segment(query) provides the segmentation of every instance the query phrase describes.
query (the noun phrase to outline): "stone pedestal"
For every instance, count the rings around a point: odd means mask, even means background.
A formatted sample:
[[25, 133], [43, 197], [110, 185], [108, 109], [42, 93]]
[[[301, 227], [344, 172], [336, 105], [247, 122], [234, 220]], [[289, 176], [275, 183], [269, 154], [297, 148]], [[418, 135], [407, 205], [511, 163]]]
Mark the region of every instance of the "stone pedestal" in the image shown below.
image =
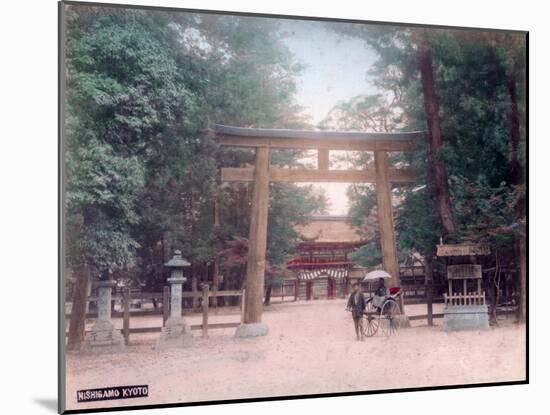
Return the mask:
[[459, 306], [447, 306], [444, 310], [444, 317], [443, 326], [446, 331], [475, 330], [485, 330], [489, 329], [488, 309], [487, 305], [461, 305]]
[[[158, 347], [177, 347], [186, 345], [192, 340], [192, 336], [186, 323], [182, 315], [182, 284], [187, 280], [181, 275], [177, 275], [167, 280], [171, 285], [170, 316], [162, 330], [158, 343]], [[177, 270], [175, 273], [178, 274]]]
[[396, 318], [396, 319], [399, 323], [399, 327], [402, 328], [410, 328], [411, 326], [410, 321], [407, 315], [405, 314], [401, 314], [394, 317]]
[[259, 322], [259, 323], [240, 324], [237, 328], [235, 335], [235, 337], [239, 338], [243, 338], [263, 336], [267, 335], [269, 331], [269, 328], [267, 324]]
[[399, 296], [398, 300], [400, 311], [402, 313], [397, 316], [396, 317], [399, 322], [399, 327], [402, 328], [410, 328], [411, 326], [410, 321], [407, 314], [405, 312], [404, 294], [403, 293]]
[[120, 330], [115, 328], [111, 320], [111, 309], [112, 289], [117, 283], [111, 280], [97, 282], [97, 301], [98, 317], [96, 322], [92, 327], [91, 332], [86, 334], [82, 348], [84, 352], [115, 352], [124, 350], [125, 344], [123, 336]]

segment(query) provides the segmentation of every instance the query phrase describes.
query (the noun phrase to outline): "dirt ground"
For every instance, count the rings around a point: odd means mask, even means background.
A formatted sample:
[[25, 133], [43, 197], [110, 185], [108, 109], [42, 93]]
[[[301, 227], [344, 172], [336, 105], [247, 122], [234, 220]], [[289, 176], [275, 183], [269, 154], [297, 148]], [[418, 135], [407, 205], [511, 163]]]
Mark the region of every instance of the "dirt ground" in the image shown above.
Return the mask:
[[[485, 331], [445, 333], [440, 326], [428, 327], [425, 321], [414, 321], [414, 327], [400, 330], [397, 336], [386, 338], [379, 334], [362, 342], [356, 342], [350, 314], [344, 311], [345, 300], [319, 300], [321, 301], [274, 304], [268, 307], [263, 318], [270, 328], [269, 336], [252, 339], [237, 339], [233, 338], [234, 329], [213, 330], [207, 339], [200, 338], [200, 331], [194, 331], [194, 342], [190, 348], [162, 350], [154, 348], [159, 334], [132, 335], [130, 347], [123, 353], [97, 356], [69, 354], [67, 358], [67, 409], [97, 408], [98, 403], [76, 403], [76, 390], [110, 386], [149, 384], [149, 397], [98, 402], [101, 407], [169, 403], [338, 392], [522, 380], [525, 376], [525, 326], [513, 324], [513, 319], [500, 321], [500, 327]], [[210, 323], [238, 320], [238, 315], [220, 315], [210, 315]], [[132, 325], [156, 325], [157, 321], [151, 318], [132, 318]], [[407, 306], [407, 315], [425, 314], [425, 305]], [[188, 323], [200, 324], [200, 316], [190, 316]], [[434, 312], [440, 312], [443, 306], [435, 305]], [[435, 321], [439, 326], [442, 320]]]

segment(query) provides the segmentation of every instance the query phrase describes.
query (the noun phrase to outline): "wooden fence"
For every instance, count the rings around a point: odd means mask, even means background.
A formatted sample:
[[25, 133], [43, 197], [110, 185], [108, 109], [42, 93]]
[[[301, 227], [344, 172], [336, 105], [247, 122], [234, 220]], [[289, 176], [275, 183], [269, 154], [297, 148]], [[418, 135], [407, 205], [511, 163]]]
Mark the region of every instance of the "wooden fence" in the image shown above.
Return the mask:
[[485, 292], [481, 292], [453, 293], [448, 294], [446, 292], [444, 295], [445, 304], [451, 306], [455, 306], [482, 305], [486, 305]]
[[[426, 304], [426, 315], [420, 315], [408, 316], [409, 320], [427, 320], [428, 326], [433, 326], [433, 320], [436, 318], [442, 318], [445, 316], [441, 313], [433, 314], [433, 306], [434, 298], [433, 293], [434, 289], [433, 285], [429, 283], [423, 284], [419, 284], [412, 286], [406, 286], [402, 287], [402, 293], [405, 304], [419, 304], [425, 302]], [[407, 291], [414, 291], [415, 293], [414, 301], [410, 301], [406, 295]], [[419, 295], [418, 291], [422, 292], [423, 295]]]
[[[161, 332], [169, 316], [170, 310], [170, 288], [165, 286], [162, 293], [137, 293], [133, 292], [128, 288], [123, 289], [122, 295], [116, 294], [112, 296], [112, 300], [117, 301], [122, 301], [122, 312], [112, 311], [112, 317], [123, 317], [123, 323], [122, 333], [125, 339], [126, 344], [129, 344], [131, 334], [137, 334]], [[208, 286], [204, 284], [201, 297], [202, 320], [201, 324], [189, 325], [190, 330], [201, 330], [203, 338], [208, 336], [208, 330], [228, 328], [235, 328], [239, 326], [243, 320], [244, 312], [244, 298], [245, 290], [210, 291]], [[219, 297], [230, 297], [235, 296], [240, 298], [239, 306], [240, 310], [239, 322], [209, 323], [210, 298]], [[162, 326], [146, 327], [131, 327], [131, 317], [143, 316], [162, 315]], [[131, 300], [153, 300], [153, 299], [162, 301], [162, 307], [152, 310], [136, 310], [130, 311]], [[192, 298], [197, 295], [192, 292], [182, 292], [182, 298]], [[85, 317], [90, 318], [97, 317], [97, 313], [88, 313]], [[96, 301], [98, 297], [92, 296], [88, 296], [87, 301]]]
[[[271, 303], [284, 302], [293, 301], [297, 301], [299, 298], [299, 289], [297, 286], [297, 281], [285, 281], [283, 284], [272, 287], [271, 296]], [[278, 298], [280, 301], [273, 301], [274, 298]]]
[[[243, 320], [244, 310], [244, 290], [234, 290], [216, 291], [210, 292], [208, 285], [203, 285], [201, 301], [202, 315], [202, 323], [197, 325], [189, 325], [190, 330], [202, 330], [202, 337], [207, 337], [209, 329], [235, 328], [239, 326]], [[240, 297], [240, 320], [237, 322], [215, 323], [209, 323], [209, 299], [215, 297], [227, 297], [229, 296], [236, 296]], [[123, 328], [122, 332], [127, 345], [130, 342], [130, 333], [141, 333], [160, 332], [169, 316], [169, 287], [164, 287], [163, 296], [163, 325], [159, 327], [131, 328], [130, 323], [130, 307], [131, 293], [129, 289], [125, 290], [123, 296]], [[192, 298], [197, 295], [192, 292], [182, 292], [182, 298]]]

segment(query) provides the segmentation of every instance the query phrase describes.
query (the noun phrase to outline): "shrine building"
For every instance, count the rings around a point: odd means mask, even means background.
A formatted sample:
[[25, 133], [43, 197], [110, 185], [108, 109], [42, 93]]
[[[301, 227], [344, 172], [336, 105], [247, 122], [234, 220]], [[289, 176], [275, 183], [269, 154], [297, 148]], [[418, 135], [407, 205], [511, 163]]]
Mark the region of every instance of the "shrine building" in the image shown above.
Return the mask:
[[368, 242], [362, 239], [357, 228], [351, 224], [347, 216], [313, 216], [308, 223], [294, 225], [300, 240], [296, 246], [296, 256], [287, 262], [287, 269], [292, 271], [295, 277], [296, 295], [297, 299], [304, 300], [343, 298], [349, 293], [352, 281], [360, 280], [364, 273], [364, 269], [353, 264], [350, 254]]

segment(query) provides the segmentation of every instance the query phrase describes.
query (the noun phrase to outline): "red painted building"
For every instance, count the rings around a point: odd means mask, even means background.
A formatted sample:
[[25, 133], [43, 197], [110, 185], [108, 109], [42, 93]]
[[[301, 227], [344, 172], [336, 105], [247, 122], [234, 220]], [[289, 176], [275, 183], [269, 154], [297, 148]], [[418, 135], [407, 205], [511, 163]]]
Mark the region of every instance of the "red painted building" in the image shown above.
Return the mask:
[[357, 228], [350, 224], [347, 217], [339, 216], [315, 216], [308, 223], [294, 226], [301, 240], [296, 247], [296, 257], [287, 262], [287, 269], [292, 270], [295, 276], [295, 298], [309, 300], [325, 298], [341, 298], [348, 294], [351, 279], [356, 279], [363, 275], [361, 270], [355, 268], [350, 254], [366, 243], [359, 234]]

